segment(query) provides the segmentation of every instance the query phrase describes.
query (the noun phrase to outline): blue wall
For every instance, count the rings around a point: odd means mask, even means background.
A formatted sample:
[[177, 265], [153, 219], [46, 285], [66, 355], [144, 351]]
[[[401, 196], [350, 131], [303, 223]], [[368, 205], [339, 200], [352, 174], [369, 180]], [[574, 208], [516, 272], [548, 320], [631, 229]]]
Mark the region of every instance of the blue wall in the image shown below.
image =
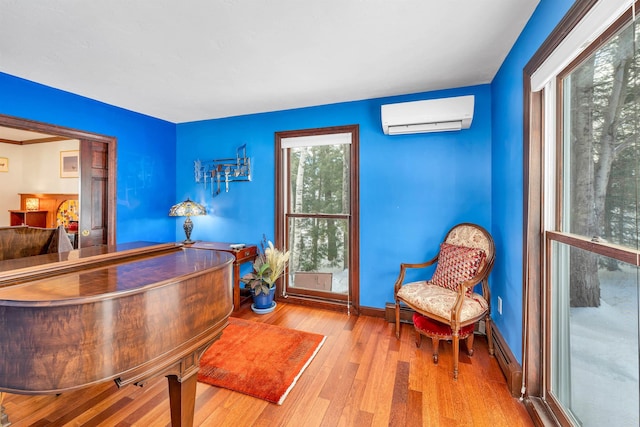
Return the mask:
[[[542, 0], [491, 84], [493, 102], [492, 107], [492, 231], [498, 254], [492, 276], [492, 318], [516, 357], [521, 362], [522, 348], [523, 282], [523, 101], [523, 68], [574, 2], [570, 0]], [[503, 312], [500, 316], [496, 309], [498, 295], [503, 299]]]
[[13, 116], [110, 136], [117, 138], [117, 221], [116, 230], [118, 243], [140, 240], [155, 241], [173, 241], [175, 237], [174, 220], [167, 216], [168, 210], [175, 201], [175, 138], [176, 128], [175, 124], [119, 108], [12, 76], [0, 72], [0, 114]]
[[[181, 124], [177, 125], [177, 199], [189, 197], [208, 206], [209, 216], [194, 218], [193, 239], [259, 243], [263, 234], [274, 240], [274, 132], [281, 131], [354, 124], [360, 125], [360, 293], [362, 306], [381, 308], [393, 300], [393, 287], [401, 262], [422, 262], [435, 255], [439, 243], [448, 229], [457, 223], [466, 221], [478, 223], [489, 229], [491, 225], [491, 101], [490, 87], [485, 85], [415, 95], [353, 102]], [[459, 132], [390, 136], [382, 134], [380, 118], [380, 105], [388, 103], [467, 94], [475, 94], [475, 114], [471, 128]], [[251, 182], [231, 183], [229, 192], [212, 197], [202, 184], [194, 184], [193, 160], [234, 157], [236, 148], [245, 142], [252, 161], [254, 174]], [[182, 235], [181, 221], [176, 224], [176, 235]]]

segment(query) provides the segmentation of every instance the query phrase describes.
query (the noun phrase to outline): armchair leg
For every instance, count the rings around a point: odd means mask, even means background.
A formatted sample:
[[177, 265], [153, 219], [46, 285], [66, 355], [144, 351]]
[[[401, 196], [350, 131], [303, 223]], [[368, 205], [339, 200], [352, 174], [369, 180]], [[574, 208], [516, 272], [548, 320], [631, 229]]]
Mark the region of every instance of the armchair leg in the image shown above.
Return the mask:
[[491, 319], [489, 314], [485, 318], [485, 327], [488, 343], [488, 348], [489, 354], [490, 356], [494, 356], [494, 347], [492, 338], [492, 334]]
[[399, 339], [400, 337], [400, 305], [398, 301], [399, 300], [396, 300], [395, 307], [395, 328], [396, 338]]
[[466, 341], [467, 353], [470, 357], [473, 356], [474, 351], [473, 347], [474, 337], [473, 331], [467, 338]]
[[439, 354], [439, 341], [440, 341], [435, 335], [432, 339], [433, 354], [432, 359], [433, 357], [433, 362], [434, 364], [438, 364]]
[[452, 338], [453, 344], [453, 376], [456, 381], [458, 377], [458, 376], [459, 342], [459, 338], [458, 331], [454, 331]]

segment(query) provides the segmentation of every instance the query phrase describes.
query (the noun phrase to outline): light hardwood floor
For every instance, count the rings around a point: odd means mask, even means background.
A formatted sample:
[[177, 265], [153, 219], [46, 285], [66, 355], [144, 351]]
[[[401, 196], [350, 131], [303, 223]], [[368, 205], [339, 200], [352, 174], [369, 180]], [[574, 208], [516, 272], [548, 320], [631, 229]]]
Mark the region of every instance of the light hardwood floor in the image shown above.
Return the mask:
[[[326, 335], [325, 343], [281, 406], [237, 393], [198, 383], [197, 390], [195, 424], [199, 426], [429, 426], [533, 426], [524, 406], [510, 394], [496, 360], [488, 356], [486, 338], [482, 336], [475, 339], [475, 354], [470, 359], [463, 350], [460, 356], [460, 375], [457, 381], [453, 380], [451, 370], [451, 344], [441, 342], [439, 365], [432, 364], [430, 340], [423, 339], [421, 348], [416, 348], [412, 325], [403, 324], [401, 339], [396, 341], [393, 325], [380, 318], [364, 316], [359, 317], [295, 305], [280, 303], [274, 312], [266, 315], [255, 315], [247, 305], [235, 316], [248, 319]], [[112, 382], [57, 396], [28, 396], [5, 394], [4, 404], [12, 426], [169, 426], [170, 420], [167, 381], [161, 378], [149, 382], [143, 387], [129, 386], [119, 389]]]

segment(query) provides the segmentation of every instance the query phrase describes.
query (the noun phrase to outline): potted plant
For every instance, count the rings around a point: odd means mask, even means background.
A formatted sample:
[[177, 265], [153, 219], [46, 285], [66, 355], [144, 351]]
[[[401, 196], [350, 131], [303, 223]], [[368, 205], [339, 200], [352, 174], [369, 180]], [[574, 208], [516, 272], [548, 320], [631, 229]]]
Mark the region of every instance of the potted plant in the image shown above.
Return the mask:
[[275, 283], [283, 274], [289, 261], [290, 251], [284, 252], [274, 247], [271, 241], [268, 241], [265, 248], [266, 237], [261, 244], [261, 249], [253, 264], [253, 271], [240, 280], [250, 289], [254, 302], [251, 307], [255, 312], [264, 313], [272, 311], [275, 307], [274, 297], [275, 295]]

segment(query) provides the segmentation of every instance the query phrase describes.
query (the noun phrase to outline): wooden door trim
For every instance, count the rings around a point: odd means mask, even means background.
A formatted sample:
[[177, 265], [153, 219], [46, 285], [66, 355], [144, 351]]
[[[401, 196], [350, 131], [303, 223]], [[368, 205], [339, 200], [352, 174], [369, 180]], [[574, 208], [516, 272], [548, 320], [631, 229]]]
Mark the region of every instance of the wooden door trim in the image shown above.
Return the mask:
[[[107, 188], [107, 199], [104, 213], [107, 223], [107, 245], [114, 245], [116, 241], [116, 166], [116, 157], [117, 139], [113, 137], [71, 128], [0, 114], [0, 126], [7, 127], [59, 136], [71, 139], [76, 139], [81, 141], [93, 141], [107, 144], [108, 150], [107, 157], [108, 165]], [[82, 188], [78, 193], [82, 195]]]
[[524, 385], [523, 392], [524, 402], [530, 415], [541, 424], [554, 418], [546, 392], [545, 374], [547, 361], [544, 352], [550, 343], [544, 329], [550, 320], [545, 304], [544, 274], [546, 260], [543, 223], [544, 201], [544, 108], [545, 94], [543, 90], [533, 92], [531, 84], [532, 76], [599, 0], [577, 0], [523, 68], [523, 278], [523, 308], [522, 349]]

